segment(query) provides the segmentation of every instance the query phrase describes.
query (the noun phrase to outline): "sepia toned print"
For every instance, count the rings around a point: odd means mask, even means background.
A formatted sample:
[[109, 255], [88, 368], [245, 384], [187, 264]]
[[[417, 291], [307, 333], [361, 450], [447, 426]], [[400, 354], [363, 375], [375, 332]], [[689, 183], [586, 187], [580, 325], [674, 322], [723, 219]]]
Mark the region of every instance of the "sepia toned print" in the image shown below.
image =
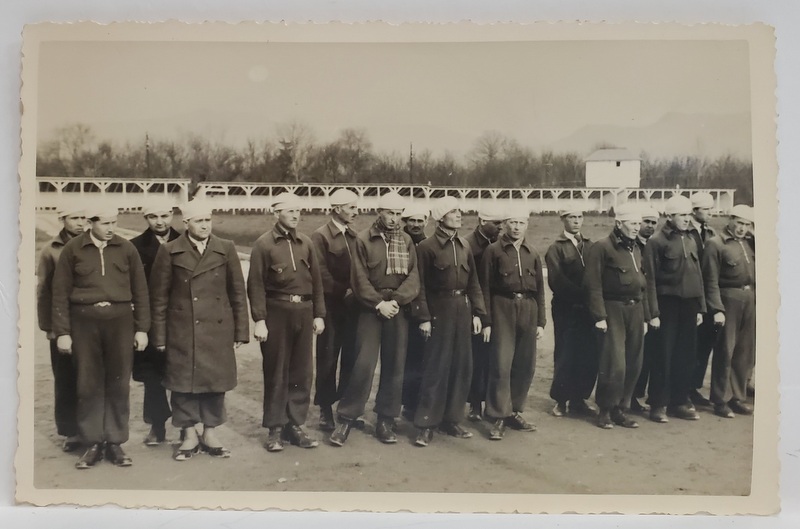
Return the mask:
[[149, 24], [39, 25], [26, 28], [23, 60], [20, 283], [20, 442], [16, 460], [19, 501], [46, 504], [399, 511], [769, 513], [777, 509], [777, 401], [775, 161], [773, 42], [769, 27], [612, 25], [293, 26]]

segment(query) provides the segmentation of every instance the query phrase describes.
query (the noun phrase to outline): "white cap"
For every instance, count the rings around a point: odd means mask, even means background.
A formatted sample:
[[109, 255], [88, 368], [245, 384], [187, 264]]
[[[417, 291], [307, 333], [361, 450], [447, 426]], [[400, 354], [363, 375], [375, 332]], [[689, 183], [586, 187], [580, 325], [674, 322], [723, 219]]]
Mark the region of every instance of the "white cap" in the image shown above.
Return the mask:
[[188, 220], [199, 217], [208, 217], [212, 215], [213, 208], [208, 201], [201, 199], [196, 199], [180, 206], [183, 220]]
[[503, 209], [501, 216], [503, 220], [518, 219], [523, 219], [528, 220], [531, 213], [529, 209], [521, 206], [509, 205], [509, 207]]
[[273, 211], [279, 211], [287, 209], [296, 208], [300, 208], [300, 200], [294, 193], [285, 192], [280, 194], [273, 198], [272, 207]]
[[344, 205], [349, 204], [356, 202], [359, 198], [357, 194], [352, 191], [348, 189], [340, 188], [330, 195], [329, 199], [329, 203], [332, 207]]
[[729, 215], [733, 217], [737, 217], [749, 222], [754, 222], [754, 212], [752, 207], [742, 204], [738, 204], [740, 205], [736, 205], [730, 210]]
[[96, 200], [97, 204], [93, 206], [86, 208], [86, 219], [101, 218], [107, 218], [116, 217], [120, 211], [116, 206], [107, 204], [100, 200]]
[[642, 206], [640, 209], [641, 216], [644, 220], [644, 218], [653, 218], [657, 220], [660, 218], [659, 212], [654, 208], [650, 206]]
[[699, 192], [692, 195], [691, 200], [691, 204], [693, 208], [714, 208], [714, 199], [712, 195], [706, 192]]
[[665, 206], [665, 215], [682, 214], [692, 214], [692, 201], [686, 197], [679, 195], [675, 195], [666, 201]]
[[495, 222], [504, 220], [503, 213], [500, 208], [493, 204], [489, 203], [481, 206], [478, 212], [478, 219], [491, 222]]
[[570, 215], [582, 215], [584, 212], [582, 208], [576, 207], [572, 207], [570, 208], [566, 208], [559, 210], [559, 216], [562, 217]]
[[642, 217], [641, 211], [634, 204], [628, 203], [618, 205], [614, 209], [614, 219], [620, 221], [641, 221]]
[[414, 201], [409, 203], [403, 211], [401, 215], [401, 219], [409, 219], [419, 217], [424, 220], [428, 218], [430, 211], [422, 202], [418, 201]]
[[155, 214], [167, 212], [168, 213], [172, 213], [175, 205], [172, 201], [164, 200], [159, 200], [149, 200], [147, 205], [142, 208], [142, 213], [146, 216], [151, 214]]
[[85, 205], [77, 202], [68, 202], [60, 205], [57, 209], [57, 218], [61, 219], [68, 216], [79, 215], [85, 215]]
[[377, 209], [396, 210], [403, 210], [406, 204], [406, 200], [396, 192], [390, 191], [379, 198]]
[[431, 216], [434, 221], [439, 221], [448, 213], [459, 208], [459, 201], [454, 197], [450, 196], [446, 196], [434, 200], [431, 210]]

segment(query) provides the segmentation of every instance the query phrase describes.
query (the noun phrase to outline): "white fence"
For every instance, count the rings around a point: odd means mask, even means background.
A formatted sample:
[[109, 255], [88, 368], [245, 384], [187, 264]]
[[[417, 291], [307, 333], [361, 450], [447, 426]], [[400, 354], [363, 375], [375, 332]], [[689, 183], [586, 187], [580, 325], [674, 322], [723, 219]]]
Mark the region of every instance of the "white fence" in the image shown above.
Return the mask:
[[[330, 209], [328, 198], [331, 193], [344, 186], [359, 195], [359, 208], [363, 211], [375, 209], [380, 196], [392, 190], [414, 202], [428, 203], [433, 199], [450, 195], [458, 199], [464, 211], [474, 212], [487, 202], [500, 207], [505, 203], [525, 206], [534, 212], [553, 212], [563, 209], [576, 207], [588, 212], [604, 212], [616, 205], [627, 202], [646, 203], [659, 210], [667, 199], [677, 194], [689, 196], [699, 191], [709, 192], [715, 199], [714, 214], [726, 213], [734, 204], [734, 189], [701, 189], [529, 188], [444, 187], [421, 185], [381, 184], [281, 184], [259, 183], [220, 183], [206, 182], [198, 185], [196, 195], [213, 201], [216, 210], [236, 213], [269, 211], [273, 198], [282, 192], [292, 192], [302, 198], [305, 210], [326, 211]], [[123, 210], [138, 211], [150, 197], [169, 197], [178, 204], [188, 200], [190, 182], [186, 180], [140, 180], [38, 177], [37, 210], [54, 210], [65, 196], [113, 200]]]

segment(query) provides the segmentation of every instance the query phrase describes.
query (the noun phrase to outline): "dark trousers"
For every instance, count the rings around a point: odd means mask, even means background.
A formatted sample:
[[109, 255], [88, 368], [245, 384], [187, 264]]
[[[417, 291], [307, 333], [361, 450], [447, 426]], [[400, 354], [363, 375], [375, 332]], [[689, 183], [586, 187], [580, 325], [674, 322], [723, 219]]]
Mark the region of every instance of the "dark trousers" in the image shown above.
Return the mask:
[[599, 356], [597, 336], [597, 331], [594, 327], [594, 323], [586, 306], [576, 305], [571, 308], [566, 320], [562, 322], [563, 328], [562, 342], [560, 355], [556, 358], [553, 379], [550, 391], [550, 397], [561, 404], [570, 401], [585, 400], [589, 398], [594, 388], [597, 377], [598, 361]]
[[696, 362], [697, 340], [696, 316], [700, 308], [697, 298], [682, 298], [675, 296], [658, 296], [660, 315], [659, 341], [652, 362], [650, 376], [649, 403], [654, 407], [677, 406], [689, 403], [689, 391], [693, 388], [692, 377]]
[[362, 310], [359, 315], [356, 342], [356, 359], [350, 379], [337, 406], [337, 414], [345, 420], [355, 420], [363, 414], [372, 389], [373, 378], [379, 356], [381, 365], [378, 390], [375, 400], [374, 411], [380, 416], [391, 418], [397, 417], [400, 412], [403, 375], [408, 337], [408, 319], [403, 309], [396, 316], [388, 320], [381, 317], [374, 311]]
[[[340, 398], [342, 389], [347, 384], [355, 358], [355, 340], [357, 317], [357, 310], [353, 302], [349, 302], [337, 297], [325, 295], [326, 306], [325, 331], [317, 337], [316, 346], [316, 371], [314, 404], [323, 407], [330, 407]], [[337, 383], [337, 366], [338, 368], [338, 386]]]
[[423, 377], [423, 363], [425, 354], [426, 342], [418, 327], [418, 323], [410, 319], [409, 324], [407, 346], [407, 350], [404, 367], [402, 394], [402, 406], [413, 411], [417, 409], [420, 393], [420, 389]]
[[633, 303], [605, 300], [608, 330], [600, 335], [601, 345], [598, 369], [598, 379], [595, 399], [600, 410], [609, 410], [615, 407], [629, 408], [634, 389], [641, 370], [644, 329], [644, 314], [641, 302]]
[[551, 312], [554, 337], [554, 346], [553, 353], [554, 367], [558, 365], [561, 354], [564, 349], [567, 333], [571, 322], [572, 304], [563, 301], [554, 295], [551, 306]]
[[56, 344], [56, 340], [52, 339], [50, 343], [50, 353], [51, 363], [54, 380], [55, 419], [57, 432], [61, 436], [70, 437], [78, 435], [78, 426], [76, 421], [77, 393], [76, 373], [72, 355], [59, 353]]
[[313, 311], [311, 302], [295, 303], [284, 301], [267, 299], [267, 312], [266, 323], [268, 330], [268, 339], [261, 344], [263, 362], [264, 394], [262, 426], [271, 428], [291, 423], [301, 425], [305, 424], [310, 403], [310, 395], [313, 373], [312, 343], [313, 339]]
[[89, 444], [105, 442], [119, 444], [126, 442], [129, 436], [128, 426], [130, 410], [130, 382], [133, 359], [134, 324], [131, 304], [120, 303], [105, 307], [97, 307], [89, 305], [72, 305], [70, 309], [71, 335], [73, 343], [73, 352], [77, 375], [77, 421], [79, 433], [83, 442]]
[[696, 362], [692, 377], [693, 388], [698, 389], [703, 387], [705, 376], [708, 369], [708, 363], [719, 334], [719, 327], [714, 324], [713, 320], [713, 316], [710, 312], [704, 315], [703, 323], [697, 329], [697, 349]]
[[468, 396], [468, 403], [478, 409], [484, 401], [487, 393], [491, 347], [489, 342], [484, 342], [482, 333], [477, 335], [473, 335], [471, 339], [472, 343], [472, 371], [471, 384]]
[[202, 424], [207, 427], [218, 427], [226, 422], [226, 411], [224, 403], [225, 393], [181, 393], [172, 391], [171, 400], [173, 411], [172, 422], [174, 426], [182, 429], [192, 427], [197, 424]]
[[534, 375], [536, 359], [536, 332], [538, 317], [538, 306], [535, 300], [530, 298], [511, 299], [500, 296], [492, 296], [491, 357], [486, 402], [486, 416], [496, 419], [508, 417], [514, 413], [523, 411]]
[[172, 414], [167, 396], [167, 391], [162, 384], [166, 360], [166, 353], [157, 351], [154, 346], [149, 344], [145, 351], [134, 351], [133, 380], [142, 382], [144, 387], [143, 410], [143, 419], [145, 423], [160, 427], [164, 425]]
[[635, 389], [634, 396], [638, 398], [643, 398], [647, 393], [648, 385], [653, 362], [656, 354], [656, 350], [659, 346], [660, 337], [660, 329], [649, 328], [648, 332], [644, 338], [642, 365]]
[[725, 312], [725, 325], [722, 329], [712, 359], [711, 395], [710, 400], [715, 404], [723, 404], [732, 400], [745, 401], [747, 397], [746, 392], [747, 383], [752, 373], [755, 362], [755, 293], [751, 290], [721, 288], [720, 293]]
[[470, 387], [472, 370], [471, 332], [472, 328], [472, 308], [466, 296], [448, 297], [438, 297], [432, 294], [427, 301], [433, 318], [431, 335], [426, 344], [424, 357], [422, 382], [420, 387], [419, 402], [414, 419], [415, 426], [422, 428], [429, 428], [437, 426], [442, 422], [459, 423], [465, 418], [465, 404]]

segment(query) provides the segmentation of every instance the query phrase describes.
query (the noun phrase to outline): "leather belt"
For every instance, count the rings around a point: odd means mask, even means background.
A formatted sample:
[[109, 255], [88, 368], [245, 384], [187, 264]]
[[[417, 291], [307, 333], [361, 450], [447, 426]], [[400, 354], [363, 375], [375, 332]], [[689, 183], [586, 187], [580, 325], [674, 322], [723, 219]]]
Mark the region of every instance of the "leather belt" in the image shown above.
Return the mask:
[[621, 303], [626, 306], [629, 306], [634, 305], [640, 302], [641, 300], [626, 298], [628, 299], [606, 299], [606, 301], [611, 301]]
[[437, 290], [432, 292], [433, 296], [450, 297], [454, 297], [463, 296], [467, 295], [467, 291], [464, 289], [457, 289], [453, 290]]
[[527, 292], [498, 292], [497, 295], [511, 299], [517, 299], [515, 300], [524, 299], [531, 299], [535, 297], [536, 292], [525, 291]]
[[298, 303], [307, 302], [312, 300], [312, 296], [310, 295], [281, 294], [277, 293], [273, 294], [267, 293], [267, 299], [285, 301], [293, 303]]
[[728, 287], [719, 287], [722, 289], [743, 290], [747, 291], [752, 290], [752, 285], [742, 285], [744, 286]]

